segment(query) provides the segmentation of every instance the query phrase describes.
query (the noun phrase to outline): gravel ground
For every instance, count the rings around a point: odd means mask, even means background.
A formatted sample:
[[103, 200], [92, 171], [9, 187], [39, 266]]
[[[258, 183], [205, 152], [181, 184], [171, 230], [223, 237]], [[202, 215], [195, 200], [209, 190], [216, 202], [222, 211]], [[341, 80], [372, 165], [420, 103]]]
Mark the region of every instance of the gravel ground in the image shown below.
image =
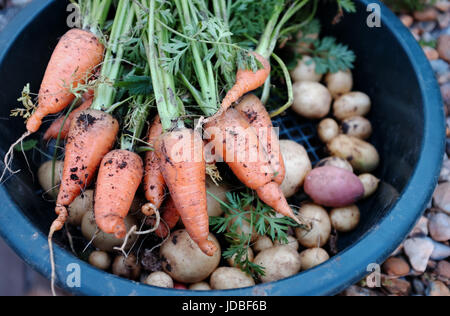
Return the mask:
[[[425, 53], [429, 59], [441, 87], [447, 119], [447, 152], [437, 188], [427, 210], [407, 239], [387, 261], [382, 265], [381, 288], [369, 288], [365, 280], [349, 288], [340, 295], [349, 296], [410, 296], [450, 296], [450, 242], [450, 159], [450, 116], [450, 41], [450, 1], [438, 1], [438, 3], [422, 12], [416, 12], [412, 14], [400, 14], [400, 18], [423, 47]], [[13, 282], [0, 282], [0, 295], [49, 295], [48, 283], [28, 268], [0, 241], [0, 267], [4, 271], [9, 271], [15, 275]], [[0, 0], [0, 32], [11, 18], [19, 11], [21, 6], [25, 5], [32, 0]]]
[[432, 7], [428, 8], [424, 11], [411, 14], [400, 14], [399, 17], [410, 30], [422, 47], [431, 64], [441, 88], [444, 101], [444, 109], [447, 116], [447, 151], [439, 180], [439, 184], [425, 213], [407, 239], [382, 266], [381, 288], [369, 289], [365, 281], [351, 287], [341, 294], [349, 296], [383, 296], [387, 295], [398, 296], [450, 296], [450, 264], [449, 260], [450, 254], [450, 164], [450, 68], [450, 1], [439, 1]]

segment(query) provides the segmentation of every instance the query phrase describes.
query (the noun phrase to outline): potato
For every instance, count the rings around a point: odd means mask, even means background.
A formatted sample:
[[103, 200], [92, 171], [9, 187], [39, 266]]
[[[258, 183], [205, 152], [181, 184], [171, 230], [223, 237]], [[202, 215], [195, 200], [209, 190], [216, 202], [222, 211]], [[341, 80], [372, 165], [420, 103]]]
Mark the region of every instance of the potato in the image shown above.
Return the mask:
[[328, 149], [333, 155], [343, 159], [347, 159], [355, 170], [361, 173], [369, 173], [373, 171], [378, 167], [380, 160], [379, 154], [374, 146], [367, 142], [351, 136], [344, 135], [340, 135], [327, 144]]
[[304, 186], [305, 193], [308, 194], [315, 203], [328, 207], [341, 207], [353, 204], [364, 196], [364, 189], [363, 185], [357, 176], [350, 172], [344, 169], [330, 166], [316, 168], [307, 175]]
[[169, 275], [164, 272], [160, 271], [156, 272], [154, 272], [149, 275], [146, 279], [144, 283], [148, 285], [157, 287], [166, 288], [172, 288], [174, 287], [174, 283], [172, 279]]
[[341, 125], [341, 129], [342, 133], [346, 135], [355, 137], [364, 140], [369, 139], [372, 134], [372, 127], [371, 122], [367, 119], [361, 116], [356, 116], [344, 120]]
[[301, 206], [299, 213], [297, 216], [301, 220], [306, 222], [311, 228], [307, 230], [302, 228], [296, 228], [295, 231], [297, 239], [301, 245], [307, 248], [321, 247], [325, 245], [330, 237], [331, 231], [331, 224], [329, 216], [327, 212], [323, 207], [313, 204], [309, 203]]
[[294, 100], [292, 108], [296, 113], [306, 118], [311, 119], [319, 119], [323, 118], [328, 115], [330, 111], [332, 99], [331, 95], [327, 88], [321, 84], [317, 82], [298, 82], [294, 83], [293, 88], [294, 96]]
[[189, 286], [189, 290], [198, 291], [207, 291], [211, 290], [211, 288], [209, 284], [205, 282], [197, 282], [199, 283], [195, 283]]
[[[253, 248], [248, 247], [247, 250], [246, 254], [243, 255], [241, 259], [243, 259], [240, 261], [247, 259], [251, 262], [253, 262], [254, 258], [254, 253], [252, 249]], [[234, 256], [228, 259], [227, 260], [230, 266], [233, 267], [239, 268], [239, 266], [235, 263], [235, 259], [237, 255], [236, 253]]]
[[323, 159], [316, 164], [315, 168], [317, 168], [327, 166], [333, 166], [339, 168], [341, 168], [353, 173], [353, 168], [351, 164], [346, 160], [341, 158], [332, 156], [333, 157], [328, 157]]
[[212, 257], [208, 256], [202, 252], [198, 246], [190, 237], [186, 230], [182, 229], [174, 232], [166, 242], [161, 246], [161, 257], [163, 261], [162, 265], [165, 272], [169, 274], [175, 281], [183, 283], [195, 283], [205, 280], [219, 265], [221, 257], [221, 250], [220, 245], [216, 238], [211, 234], [209, 235], [208, 240], [212, 241], [218, 249]]
[[361, 92], [351, 92], [343, 95], [334, 102], [333, 108], [334, 116], [339, 120], [343, 120], [351, 117], [358, 116], [364, 116], [370, 112], [371, 106], [371, 101], [369, 97], [365, 94]]
[[[206, 188], [209, 192], [213, 194], [218, 198], [227, 203], [226, 193], [230, 191], [230, 189], [227, 185], [222, 183], [218, 186], [207, 176], [206, 184]], [[211, 216], [217, 216], [215, 217], [221, 216], [224, 212], [221, 205], [214, 197], [207, 193], [207, 197], [208, 215]]]
[[132, 280], [136, 280], [140, 277], [141, 271], [141, 266], [137, 259], [135, 255], [132, 254], [127, 257], [121, 255], [116, 257], [113, 264], [112, 269], [113, 274]]
[[287, 242], [283, 241], [276, 240], [274, 243], [274, 246], [285, 246], [290, 247], [295, 250], [297, 251], [299, 249], [299, 245], [298, 241], [295, 237], [291, 236], [288, 236], [287, 238]]
[[324, 249], [320, 248], [312, 248], [304, 251], [300, 253], [301, 262], [303, 271], [311, 269], [325, 262], [330, 258], [328, 254]]
[[318, 126], [318, 135], [321, 141], [325, 143], [327, 143], [339, 135], [339, 126], [336, 121], [330, 118], [328, 118], [321, 121]]
[[[124, 240], [118, 239], [112, 234], [106, 234], [100, 230], [93, 241], [93, 245], [97, 248], [103, 251], [109, 252], [113, 251], [115, 247], [121, 247]], [[81, 230], [83, 235], [88, 241], [92, 240], [97, 231], [97, 225], [95, 220], [95, 216], [93, 211], [87, 211], [83, 217], [81, 226]], [[137, 224], [136, 220], [130, 215], [125, 218], [125, 223], [128, 231], [130, 229]], [[137, 239], [138, 235], [132, 234], [129, 239], [126, 248], [129, 249]]]
[[259, 253], [255, 258], [254, 263], [264, 268], [265, 275], [260, 277], [261, 281], [264, 283], [271, 282], [283, 279], [291, 276], [296, 274], [300, 271], [301, 267], [301, 260], [298, 252], [290, 247], [282, 246], [278, 246], [267, 249]]
[[348, 93], [352, 90], [353, 86], [353, 76], [350, 70], [344, 71], [341, 70], [335, 73], [331, 73], [327, 74], [325, 80], [327, 87], [334, 99], [338, 98], [344, 94]]
[[374, 194], [378, 188], [378, 187], [380, 180], [371, 174], [365, 173], [367, 174], [363, 174], [359, 175], [359, 178], [362, 183], [364, 187], [364, 197], [362, 198], [366, 198]]
[[304, 81], [313, 82], [320, 82], [322, 78], [323, 74], [316, 74], [316, 65], [314, 61], [311, 57], [307, 56], [303, 56], [303, 58], [299, 60], [297, 65], [295, 69], [291, 71], [291, 77], [294, 82], [300, 82]]
[[221, 267], [214, 271], [214, 272], [211, 276], [210, 280], [211, 288], [217, 290], [221, 290], [242, 288], [254, 286], [255, 282], [252, 277], [251, 277], [239, 269], [230, 267]]
[[252, 247], [254, 252], [257, 253], [258, 253], [266, 249], [271, 248], [274, 246], [271, 238], [267, 236], [259, 236], [256, 241], [253, 245]]
[[285, 165], [286, 174], [282, 184], [280, 187], [282, 191], [286, 198], [292, 197], [294, 195], [300, 190], [304, 182], [307, 173], [312, 170], [311, 162], [305, 149], [302, 145], [290, 140], [280, 140], [280, 150], [282, 154]]
[[353, 230], [358, 226], [360, 219], [360, 213], [359, 208], [355, 205], [348, 206], [339, 208], [334, 208], [330, 213], [330, 219], [333, 227], [339, 232], [349, 232]]
[[101, 270], [107, 270], [110, 268], [111, 264], [111, 259], [108, 253], [107, 253], [103, 251], [95, 251], [90, 254], [90, 255], [88, 260], [91, 265]]
[[55, 169], [54, 178], [55, 188], [53, 188], [52, 177], [53, 164], [52, 161], [48, 161], [41, 165], [38, 171], [38, 179], [41, 186], [45, 193], [49, 195], [50, 197], [55, 198], [57, 197], [59, 190], [59, 186], [61, 183], [62, 176], [64, 165], [64, 161], [55, 161]]
[[69, 214], [68, 219], [68, 223], [75, 226], [80, 226], [82, 222], [83, 216], [88, 212], [94, 210], [94, 190], [87, 190], [79, 196], [71, 203], [67, 209]]

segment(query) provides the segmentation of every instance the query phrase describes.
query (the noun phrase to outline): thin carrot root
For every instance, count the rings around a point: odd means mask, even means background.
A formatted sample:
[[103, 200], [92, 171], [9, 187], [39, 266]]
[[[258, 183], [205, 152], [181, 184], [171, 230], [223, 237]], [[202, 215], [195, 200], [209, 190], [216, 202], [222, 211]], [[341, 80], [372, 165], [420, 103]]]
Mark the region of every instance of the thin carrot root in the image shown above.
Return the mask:
[[10, 147], [4, 158], [4, 169], [1, 176], [0, 177], [0, 183], [2, 183], [6, 176], [8, 172], [11, 174], [16, 174], [21, 171], [19, 170], [15, 171], [11, 169], [12, 162], [14, 157], [14, 148], [18, 145], [22, 143], [24, 139], [31, 135], [31, 133], [30, 132], [26, 132], [13, 144]]
[[48, 242], [50, 255], [51, 273], [51, 289], [53, 296], [56, 296], [55, 286], [56, 280], [56, 270], [54, 258], [53, 241], [52, 241], [54, 233], [61, 230], [66, 222], [68, 217], [68, 213], [67, 209], [63, 206], [58, 205], [55, 210], [58, 216], [58, 217], [52, 224], [48, 236]]
[[206, 173], [214, 183], [215, 185], [219, 186], [219, 182], [220, 182], [223, 180], [218, 169], [216, 164], [215, 163], [213, 164], [206, 164]]
[[[166, 224], [164, 225], [157, 225], [159, 226], [155, 231], [155, 233], [158, 237], [163, 238], [170, 234], [170, 230], [174, 228], [178, 222], [180, 218], [180, 216], [177, 210], [173, 200], [170, 196], [165, 202], [162, 208], [162, 216], [161, 220]], [[154, 226], [157, 226], [154, 219], [148, 219], [147, 223]]]
[[203, 141], [200, 135], [192, 130], [188, 129], [182, 128], [163, 135], [158, 141], [155, 147], [160, 161], [161, 170], [174, 202], [189, 235], [205, 254], [212, 256], [217, 250], [216, 246], [212, 242], [208, 240], [209, 232], [209, 218], [207, 210], [206, 195], [206, 166], [203, 154]]
[[[159, 159], [157, 155], [154, 151], [150, 151], [146, 153], [145, 160], [145, 173], [143, 181], [143, 185], [146, 198], [149, 203], [156, 209], [160, 208], [164, 200], [166, 188], [165, 181], [160, 169]], [[156, 116], [153, 123], [150, 128], [148, 134], [148, 142], [150, 146], [154, 147], [154, 144], [158, 137], [160, 137], [162, 133], [162, 127], [161, 122], [159, 116]], [[144, 215], [150, 216], [145, 213], [146, 210], [147, 209], [143, 208]]]

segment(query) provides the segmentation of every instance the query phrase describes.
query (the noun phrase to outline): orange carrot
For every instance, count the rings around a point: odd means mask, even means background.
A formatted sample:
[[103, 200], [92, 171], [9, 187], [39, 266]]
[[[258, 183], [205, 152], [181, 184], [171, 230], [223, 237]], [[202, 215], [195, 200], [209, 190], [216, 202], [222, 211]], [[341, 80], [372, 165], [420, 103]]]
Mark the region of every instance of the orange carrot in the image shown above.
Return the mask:
[[33, 133], [39, 129], [45, 116], [60, 112], [65, 108], [73, 101], [75, 97], [70, 91], [69, 86], [77, 87], [79, 84], [83, 84], [93, 71], [95, 67], [101, 63], [103, 59], [104, 46], [99, 41], [95, 35], [88, 31], [77, 29], [71, 29], [61, 38], [53, 53], [46, 70], [40, 89], [37, 109], [29, 119], [27, 123], [27, 128], [28, 132]]
[[[156, 235], [161, 238], [165, 238], [169, 235], [170, 230], [174, 228], [180, 219], [180, 215], [177, 210], [174, 202], [172, 198], [168, 197], [164, 203], [161, 209], [161, 222], [156, 231], [155, 232]], [[155, 223], [155, 219], [149, 219], [148, 224], [152, 227]]]
[[[250, 127], [250, 123], [234, 108], [230, 108], [218, 118], [206, 125], [206, 132], [211, 134], [214, 145], [216, 150], [216, 154], [221, 155], [237, 177], [244, 184], [251, 189], [255, 190], [260, 198], [277, 212], [283, 215], [291, 218], [300, 223], [289, 206], [277, 183], [272, 180], [275, 178], [275, 172], [270, 163], [266, 152], [262, 149], [255, 131]], [[222, 147], [222, 151], [217, 149]]]
[[76, 109], [70, 113], [66, 120], [64, 125], [65, 116], [62, 116], [53, 122], [46, 132], [43, 137], [44, 140], [55, 139], [56, 140], [61, 130], [60, 139], [66, 139], [70, 129], [71, 123], [79, 113], [85, 110], [89, 109], [94, 99], [91, 98], [83, 103]]
[[[159, 159], [155, 151], [150, 151], [146, 153], [145, 162], [145, 173], [143, 181], [145, 195], [148, 202], [152, 204], [152, 207], [158, 209], [161, 205], [164, 200], [165, 192], [165, 181], [160, 169]], [[150, 146], [155, 147], [155, 142], [157, 138], [161, 136], [162, 132], [162, 127], [161, 122], [159, 116], [156, 116], [153, 123], [149, 129], [148, 138], [148, 142]], [[144, 215], [150, 216], [150, 214], [146, 214]], [[143, 210], [144, 213], [144, 207]]]
[[225, 111], [235, 102], [239, 100], [242, 96], [251, 91], [255, 90], [263, 85], [269, 76], [270, 75], [271, 67], [269, 61], [267, 60], [261, 55], [255, 52], [252, 52], [256, 59], [262, 64], [263, 68], [258, 70], [254, 73], [252, 70], [244, 69], [240, 69], [237, 71], [235, 84], [227, 93], [225, 97], [222, 102], [220, 112], [221, 113]]
[[66, 207], [72, 203], [91, 182], [96, 171], [102, 159], [111, 149], [114, 144], [119, 128], [118, 122], [110, 115], [100, 111], [92, 110], [87, 110], [80, 113], [76, 119], [72, 122], [66, 145], [66, 152], [62, 180], [58, 196], [55, 210], [58, 215], [50, 230], [49, 240], [55, 231], [61, 230], [67, 218], [67, 211]]
[[143, 162], [140, 156], [135, 153], [125, 150], [114, 150], [107, 154], [102, 160], [98, 174], [95, 195], [95, 204], [94, 209], [97, 226], [104, 232], [108, 234], [114, 234], [117, 238], [122, 239], [126, 237], [127, 229], [124, 220], [130, 209], [144, 173], [143, 166]]
[[209, 218], [207, 210], [206, 182], [206, 165], [203, 156], [203, 141], [200, 135], [192, 130], [184, 128], [181, 128], [165, 134], [158, 140], [155, 147], [160, 161], [161, 170], [174, 202], [189, 235], [205, 254], [212, 256], [218, 250], [214, 243], [208, 240], [209, 232]]
[[252, 94], [248, 94], [236, 105], [236, 109], [243, 115], [255, 130], [260, 140], [260, 143], [269, 156], [270, 162], [271, 165], [276, 174], [274, 181], [281, 185], [285, 177], [285, 167], [283, 158], [281, 153], [278, 135], [275, 132], [270, 116], [265, 107], [258, 97]]

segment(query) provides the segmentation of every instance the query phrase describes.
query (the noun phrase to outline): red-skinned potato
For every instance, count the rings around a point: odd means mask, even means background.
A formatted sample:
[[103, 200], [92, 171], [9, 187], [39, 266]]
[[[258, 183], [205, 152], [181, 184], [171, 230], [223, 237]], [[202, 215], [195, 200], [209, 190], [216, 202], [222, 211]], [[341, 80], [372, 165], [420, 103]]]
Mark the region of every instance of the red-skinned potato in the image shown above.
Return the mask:
[[331, 166], [326, 166], [324, 167], [316, 168], [307, 175], [304, 186], [304, 190], [312, 199], [316, 203], [328, 207], [341, 207], [353, 204], [364, 196], [364, 186], [356, 175], [344, 169]]

